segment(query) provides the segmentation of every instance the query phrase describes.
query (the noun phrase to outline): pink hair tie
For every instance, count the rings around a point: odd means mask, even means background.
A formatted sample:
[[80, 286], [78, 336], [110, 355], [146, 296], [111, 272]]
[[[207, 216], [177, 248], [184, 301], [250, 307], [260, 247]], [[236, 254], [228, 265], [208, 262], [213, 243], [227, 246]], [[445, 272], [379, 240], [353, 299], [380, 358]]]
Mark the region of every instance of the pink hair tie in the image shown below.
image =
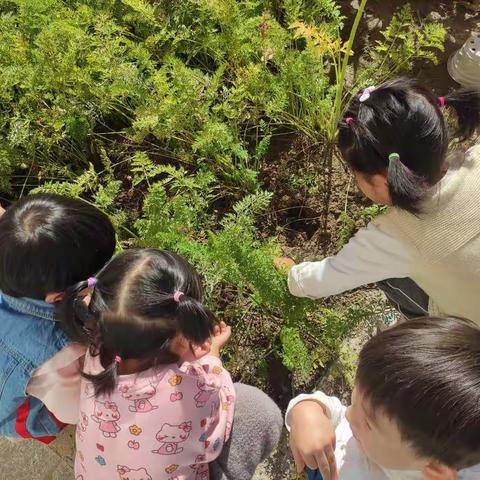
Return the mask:
[[437, 97], [438, 104], [440, 108], [443, 108], [445, 105], [445, 97], [441, 96]]
[[117, 354], [114, 358], [114, 363], [119, 364], [122, 362], [122, 358], [118, 355]]
[[179, 303], [181, 299], [184, 295], [184, 293], [180, 291], [175, 291], [173, 295], [173, 298], [176, 303]]
[[345, 122], [348, 126], [352, 125], [353, 121], [353, 117], [347, 117], [345, 118]]
[[89, 277], [87, 281], [87, 287], [90, 289], [94, 289], [98, 282], [97, 278], [93, 277]]

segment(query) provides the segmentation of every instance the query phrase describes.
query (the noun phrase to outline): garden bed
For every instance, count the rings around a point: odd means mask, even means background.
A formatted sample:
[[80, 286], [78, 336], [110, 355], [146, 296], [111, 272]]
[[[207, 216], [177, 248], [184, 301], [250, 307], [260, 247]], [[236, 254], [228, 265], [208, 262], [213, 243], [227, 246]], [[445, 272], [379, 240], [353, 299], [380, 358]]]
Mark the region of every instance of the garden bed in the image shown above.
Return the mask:
[[284, 253], [298, 260], [319, 258], [337, 251], [357, 229], [379, 212], [358, 193], [334, 148], [335, 131], [345, 101], [363, 87], [408, 71], [427, 80], [442, 93], [452, 86], [445, 69], [445, 59], [464, 39], [465, 31], [479, 24], [468, 2], [412, 2], [412, 9], [395, 10], [405, 2], [368, 2], [353, 46], [349, 38], [357, 10], [364, 3], [296, 0], [275, 1], [193, 0], [179, 2], [134, 0], [110, 1], [11, 0], [0, 2], [0, 186], [7, 201], [31, 191], [51, 191], [85, 198], [107, 212], [117, 225], [120, 247], [145, 246], [174, 249], [194, 263], [205, 279], [207, 303], [234, 328], [234, 338], [226, 352], [227, 364], [236, 380], [255, 384], [268, 391], [283, 407], [294, 392], [314, 386], [327, 368], [339, 358], [344, 341], [377, 317], [382, 307], [369, 290], [316, 303], [289, 296], [284, 277], [273, 268], [272, 257]]

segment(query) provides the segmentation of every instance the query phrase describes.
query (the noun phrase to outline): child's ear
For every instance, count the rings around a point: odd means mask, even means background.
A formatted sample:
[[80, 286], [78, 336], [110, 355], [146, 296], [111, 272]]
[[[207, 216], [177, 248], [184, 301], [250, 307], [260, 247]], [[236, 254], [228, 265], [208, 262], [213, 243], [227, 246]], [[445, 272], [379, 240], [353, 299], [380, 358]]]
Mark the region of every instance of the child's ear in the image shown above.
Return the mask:
[[458, 475], [456, 470], [443, 464], [432, 461], [426, 465], [423, 469], [423, 475], [425, 480], [458, 480]]
[[65, 292], [50, 292], [52, 293], [47, 293], [47, 294], [45, 298], [45, 302], [51, 304], [57, 303], [63, 300], [65, 294], [63, 293]]

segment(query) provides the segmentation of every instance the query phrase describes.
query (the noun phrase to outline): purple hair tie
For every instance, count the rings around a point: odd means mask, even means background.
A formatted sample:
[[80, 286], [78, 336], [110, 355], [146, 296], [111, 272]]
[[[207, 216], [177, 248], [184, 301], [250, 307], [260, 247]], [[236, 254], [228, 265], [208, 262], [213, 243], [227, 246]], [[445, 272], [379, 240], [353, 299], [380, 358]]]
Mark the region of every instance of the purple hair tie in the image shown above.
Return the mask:
[[445, 105], [445, 97], [441, 96], [439, 96], [438, 98], [437, 96], [437, 101], [440, 108], [443, 108]]
[[175, 291], [173, 295], [173, 298], [176, 303], [179, 303], [181, 299], [184, 295], [184, 293], [180, 291]]
[[98, 282], [97, 278], [93, 277], [90, 277], [87, 281], [87, 286], [88, 288], [93, 290], [96, 286]]
[[122, 359], [120, 355], [115, 355], [114, 359], [114, 363], [119, 364], [122, 362]]
[[353, 122], [353, 117], [346, 117], [345, 119], [345, 123], [349, 126], [351, 126]]

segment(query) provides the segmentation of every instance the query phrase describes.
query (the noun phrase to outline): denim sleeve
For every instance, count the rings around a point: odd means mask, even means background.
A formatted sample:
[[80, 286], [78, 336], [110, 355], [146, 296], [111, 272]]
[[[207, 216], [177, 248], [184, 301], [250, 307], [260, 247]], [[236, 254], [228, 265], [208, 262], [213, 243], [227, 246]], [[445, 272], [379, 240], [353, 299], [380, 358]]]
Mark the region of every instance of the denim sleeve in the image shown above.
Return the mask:
[[55, 419], [42, 402], [34, 397], [28, 396], [25, 392], [26, 385], [29, 379], [28, 369], [16, 358], [4, 349], [0, 353], [0, 436], [19, 438], [33, 438], [49, 444], [64, 427], [64, 424]]

